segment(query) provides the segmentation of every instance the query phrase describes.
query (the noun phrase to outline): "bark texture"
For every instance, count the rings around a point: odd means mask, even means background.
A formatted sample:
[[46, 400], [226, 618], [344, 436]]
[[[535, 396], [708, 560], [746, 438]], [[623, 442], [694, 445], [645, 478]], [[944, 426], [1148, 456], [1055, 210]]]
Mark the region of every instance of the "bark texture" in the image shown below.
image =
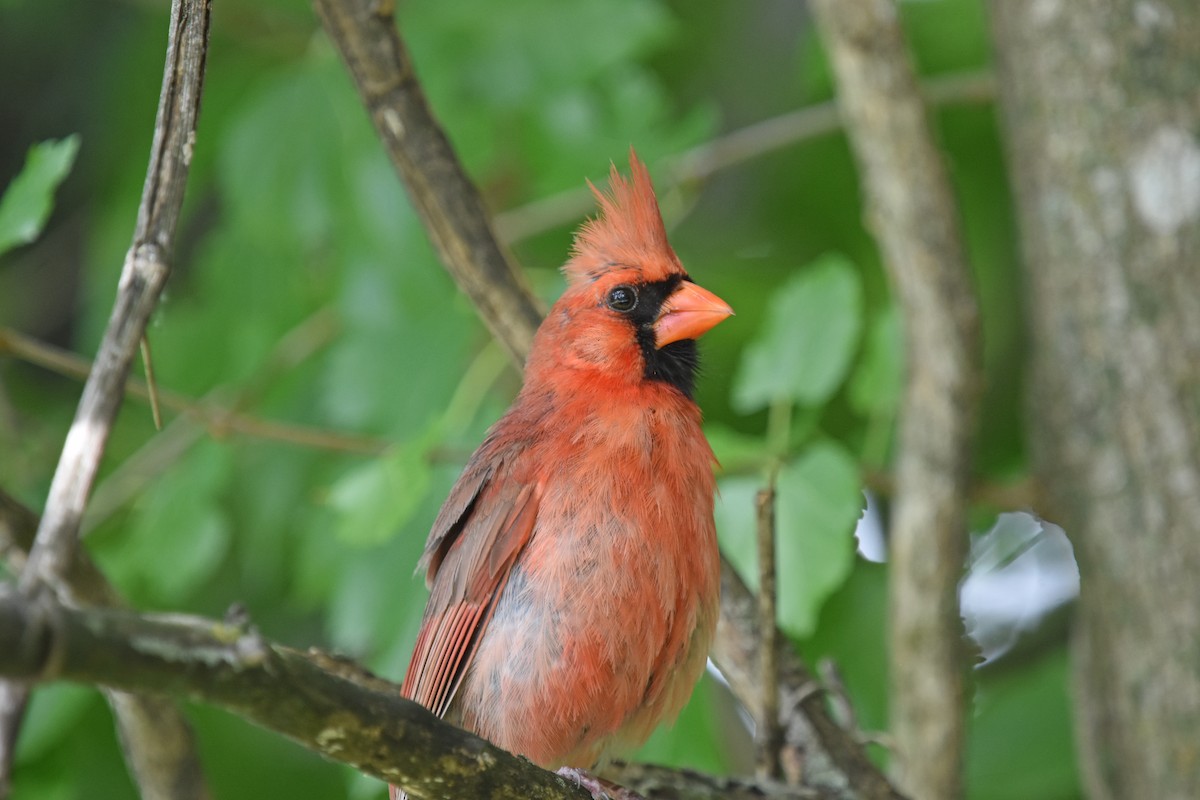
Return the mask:
[[907, 374], [899, 425], [894, 504], [889, 530], [891, 733], [895, 741], [893, 767], [900, 789], [920, 800], [956, 800], [962, 797], [967, 664], [958, 594], [966, 552], [965, 519], [980, 378], [978, 313], [959, 224], [959, 214], [942, 157], [931, 130], [910, 59], [895, 0], [812, 0], [811, 4], [837, 79], [839, 101], [867, 200], [867, 222], [879, 244], [892, 288], [903, 313]]
[[1002, 107], [1021, 228], [1033, 346], [1030, 400], [1034, 457], [1046, 498], [1045, 513], [1064, 527], [1075, 545], [1083, 592], [1073, 641], [1078, 745], [1086, 787], [1091, 798], [1200, 798], [1200, 415], [1200, 5], [1193, 0], [991, 0]]
[[[76, 563], [80, 525], [112, 429], [124, 396], [124, 387], [139, 346], [150, 369], [145, 329], [171, 270], [176, 233], [195, 144], [210, 30], [210, 0], [173, 0], [171, 10], [165, 65], [148, 167], [131, 246], [126, 255], [111, 315], [59, 458], [37, 533], [18, 578], [22, 593], [33, 596], [51, 593], [74, 605], [85, 599], [68, 579]], [[193, 800], [210, 797], [194, 747], [194, 737], [181, 712], [160, 700], [109, 692], [108, 697], [117, 716], [122, 746], [141, 795], [149, 800]], [[10, 773], [29, 695], [28, 684], [0, 680], [0, 799], [10, 794]]]

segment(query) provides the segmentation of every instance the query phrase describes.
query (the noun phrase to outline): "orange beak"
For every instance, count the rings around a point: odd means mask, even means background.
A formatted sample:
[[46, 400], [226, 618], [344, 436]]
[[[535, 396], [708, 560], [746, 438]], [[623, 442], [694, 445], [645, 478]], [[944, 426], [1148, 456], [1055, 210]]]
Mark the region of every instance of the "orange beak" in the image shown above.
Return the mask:
[[661, 348], [670, 343], [686, 339], [695, 339], [734, 313], [730, 306], [714, 294], [689, 281], [684, 281], [663, 303], [660, 315], [654, 324], [656, 335], [656, 347]]

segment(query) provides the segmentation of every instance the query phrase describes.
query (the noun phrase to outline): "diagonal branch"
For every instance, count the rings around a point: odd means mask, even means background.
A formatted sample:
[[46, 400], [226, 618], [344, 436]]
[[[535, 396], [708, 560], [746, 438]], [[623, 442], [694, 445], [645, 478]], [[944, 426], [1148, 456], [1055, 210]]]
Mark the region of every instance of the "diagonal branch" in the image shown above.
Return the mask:
[[[195, 736], [188, 722], [174, 702], [164, 697], [131, 694], [106, 688], [104, 694], [115, 715], [122, 746], [144, 800], [206, 800], [211, 796], [204, 778], [196, 748]], [[16, 572], [23, 568], [38, 525], [38, 515], [0, 489], [0, 559]], [[63, 579], [70, 586], [76, 600], [87, 605], [106, 607], [126, 607], [124, 600], [82, 548], [76, 548], [73, 560]]]
[[165, 71], [147, 176], [132, 243], [118, 284], [116, 301], [52, 482], [37, 538], [20, 583], [25, 592], [43, 584], [54, 588], [72, 561], [84, 507], [96, 476], [107, 439], [123, 397], [124, 384], [150, 316], [169, 273], [176, 226], [182, 203], [195, 138], [208, 36], [209, 0], [180, 0], [173, 5]]
[[[485, 797], [502, 800], [583, 800], [591, 795], [570, 781], [546, 771], [436, 717], [418, 703], [402, 698], [396, 685], [373, 676], [350, 662], [314, 651], [304, 653], [269, 642], [238, 614], [225, 622], [184, 615], [139, 615], [121, 611], [68, 609], [48, 597], [28, 598], [0, 587], [0, 675], [25, 680], [66, 680], [97, 684], [121, 690], [151, 691], [208, 702], [282, 735], [319, 754], [406, 789], [414, 798]], [[639, 786], [653, 785], [653, 796], [662, 800], [697, 800], [724, 797], [790, 800], [855, 800], [852, 793], [791, 788], [779, 784], [728, 781], [682, 771], [645, 768]]]
[[942, 157], [935, 143], [909, 57], [894, 0], [852, 2], [813, 0], [812, 7], [830, 53], [839, 88], [839, 98], [869, 204], [868, 218], [881, 247], [893, 290], [903, 308], [908, 372], [900, 424], [890, 561], [892, 727], [901, 785], [918, 798], [948, 800], [962, 796], [967, 666], [958, 596], [966, 552], [965, 513], [971, 467], [970, 456], [980, 382], [978, 314], [959, 225], [959, 215]]
[[[56, 593], [66, 601], [78, 601], [72, 584], [65, 580], [75, 559], [80, 523], [113, 424], [122, 400], [124, 385], [148, 321], [170, 270], [170, 260], [195, 140], [209, 33], [209, 0], [178, 0], [172, 5], [166, 59], [148, 171], [131, 246], [127, 254], [117, 290], [117, 299], [52, 480], [45, 511], [19, 581], [23, 591], [30, 594]], [[184, 745], [168, 753], [147, 720], [161, 720], [164, 712], [156, 702], [118, 696], [114, 706], [131, 768], [146, 797], [162, 798], [207, 796], [182, 718], [176, 719], [184, 735]], [[27, 686], [7, 681], [0, 685], [0, 796], [6, 796], [16, 740], [28, 698]], [[165, 766], [196, 772], [187, 789], [157, 784], [158, 767]]]
[[[785, 767], [802, 765], [805, 786], [830, 787], [849, 784], [863, 800], [904, 800], [902, 796], [872, 762], [860, 742], [833, 719], [817, 682], [788, 642], [782, 632], [778, 636], [779, 693], [778, 700], [783, 739], [781, 757]], [[721, 616], [712, 656], [729, 683], [731, 690], [756, 718], [761, 718], [759, 707], [761, 658], [759, 601], [728, 563], [722, 562]], [[814, 748], [823, 757], [820, 761], [815, 757]]]
[[[796, 109], [727, 133], [662, 161], [663, 178], [658, 184], [660, 190], [679, 185], [703, 181], [720, 171], [749, 160], [820, 136], [838, 132], [843, 125], [835, 100]], [[506, 241], [513, 242], [558, 226], [578, 221], [591, 211], [594, 201], [590, 191], [584, 186], [535, 200], [525, 205], [498, 213], [494, 220], [497, 230]], [[922, 94], [930, 105], [970, 104], [991, 101], [995, 94], [994, 78], [989, 71], [973, 71], [936, 77], [921, 86]]]
[[[211, 394], [201, 398], [194, 398], [160, 387], [156, 392], [161, 407], [179, 412], [201, 426], [215, 439], [237, 434], [319, 449], [378, 456], [394, 443], [378, 438], [329, 430], [260, 417], [240, 410], [243, 403], [221, 403]], [[9, 354], [26, 362], [71, 378], [84, 379], [90, 372], [92, 363], [71, 352], [33, 338], [11, 328], [0, 327], [0, 355]], [[126, 395], [148, 403], [150, 395], [147, 382], [130, 376], [125, 386]]]

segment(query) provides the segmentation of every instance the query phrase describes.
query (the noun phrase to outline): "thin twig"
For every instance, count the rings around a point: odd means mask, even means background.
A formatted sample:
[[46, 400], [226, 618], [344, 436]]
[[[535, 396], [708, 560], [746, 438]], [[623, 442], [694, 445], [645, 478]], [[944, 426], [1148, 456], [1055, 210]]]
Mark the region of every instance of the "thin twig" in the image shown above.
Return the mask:
[[868, 201], [868, 218], [882, 250], [892, 286], [903, 311], [908, 371], [899, 429], [896, 488], [890, 532], [890, 576], [891, 731], [897, 744], [895, 761], [901, 787], [923, 800], [954, 800], [962, 796], [967, 663], [957, 594], [966, 555], [965, 515], [979, 384], [978, 317], [954, 196], [917, 87], [894, 0], [854, 2], [815, 0], [811, 4], [831, 57], [842, 109]]
[[857, 715], [839, 670], [835, 662], [829, 658], [821, 658], [817, 665], [817, 669], [821, 683], [829, 700], [829, 704], [841, 727], [851, 732], [860, 740], [864, 738], [858, 722]]
[[[255, 405], [280, 376], [288, 374], [334, 339], [339, 327], [328, 308], [322, 308], [301, 321], [282, 336], [255, 370], [253, 379], [236, 389], [225, 387], [214, 388], [198, 401], [190, 400], [183, 416], [175, 420], [159, 435], [152, 438], [108, 474], [104, 481], [98, 485], [85, 516], [83, 530], [86, 534], [140, 494], [148, 484], [186, 454], [206, 433], [215, 438], [224, 438], [235, 431], [298, 445], [376, 455], [383, 452], [391, 444], [385, 441], [263, 420], [242, 413], [242, 409]], [[174, 394], [171, 399], [182, 402], [183, 398]]]
[[[213, 438], [222, 438], [235, 434], [332, 451], [376, 455], [385, 451], [392, 443], [382, 439], [267, 419], [235, 410], [246, 403], [240, 400], [230, 405], [222, 404], [214, 393], [197, 399], [161, 387], [158, 391], [159, 401], [164, 408], [178, 412], [205, 427]], [[68, 377], [84, 378], [91, 368], [91, 362], [74, 354], [39, 341], [9, 328], [0, 328], [0, 353], [9, 353], [27, 362]], [[139, 400], [150, 401], [147, 383], [131, 376], [125, 384], [125, 394]], [[226, 396], [228, 390], [217, 393]], [[239, 399], [245, 393], [237, 392]]]
[[[703, 143], [678, 155], [665, 158], [656, 171], [661, 175], [659, 188], [664, 191], [675, 186], [704, 181], [719, 171], [801, 142], [840, 131], [842, 123], [835, 101], [828, 101], [796, 110], [758, 122]], [[591, 210], [593, 198], [585, 186], [555, 194], [497, 214], [494, 219], [496, 229], [504, 241], [513, 243], [554, 228], [577, 221]], [[932, 106], [988, 102], [995, 96], [994, 78], [989, 71], [973, 71], [932, 78], [922, 85], [923, 95]]]
[[756, 758], [759, 777], [774, 779], [781, 776], [780, 752], [782, 743], [782, 732], [779, 719], [779, 683], [778, 664], [779, 642], [776, 605], [777, 596], [775, 502], [776, 490], [775, 471], [771, 470], [766, 487], [756, 494], [757, 543], [759, 588], [758, 592], [759, 642], [759, 686], [760, 706], [756, 721]]
[[147, 391], [147, 396], [150, 406], [155, 430], [161, 431], [163, 426], [158, 389], [154, 371], [152, 354], [149, 339], [143, 334], [139, 343], [145, 374], [145, 387]]
[[[23, 571], [29, 551], [33, 544], [39, 521], [37, 514], [0, 488], [0, 556], [15, 573]], [[70, 568], [63, 578], [71, 584], [76, 598], [82, 604], [107, 607], [124, 607], [125, 603], [88, 555], [85, 548], [76, 548]]]
[[[876, 767], [853, 732], [844, 729], [830, 716], [823, 690], [785, 638], [781, 636], [777, 655], [779, 666], [779, 716], [783, 730], [782, 767], [789, 783], [803, 782], [807, 787], [833, 787], [848, 784], [862, 800], [903, 800], [903, 796]], [[727, 561], [723, 561], [721, 612], [712, 658], [728, 681], [732, 691], [756, 718], [761, 718], [758, 702], [760, 642], [758, 601]]]
[[[74, 562], [80, 524], [123, 393], [123, 387], [148, 320], [169, 273], [176, 224], [180, 212], [195, 139], [209, 33], [209, 0], [178, 0], [172, 5], [165, 68], [147, 175], [132, 242], [118, 284], [116, 302], [56, 468], [35, 542], [20, 576], [21, 589], [30, 595], [54, 592], [68, 602], [74, 598], [71, 585], [64, 580]], [[7, 681], [0, 688], [0, 792], [7, 792], [16, 738], [29, 696], [26, 686]], [[153, 748], [159, 744], [152, 740], [130, 744], [138, 748]], [[136, 777], [142, 758], [130, 756]]]

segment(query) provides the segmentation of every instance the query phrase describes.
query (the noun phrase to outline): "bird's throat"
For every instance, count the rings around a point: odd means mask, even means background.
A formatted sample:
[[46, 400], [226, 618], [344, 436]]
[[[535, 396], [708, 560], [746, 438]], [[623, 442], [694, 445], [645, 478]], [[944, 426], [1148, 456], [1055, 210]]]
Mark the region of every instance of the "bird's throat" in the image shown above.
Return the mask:
[[696, 340], [690, 339], [676, 341], [659, 348], [655, 344], [655, 335], [652, 329], [640, 328], [638, 332], [638, 342], [643, 355], [644, 365], [643, 377], [647, 380], [663, 382], [675, 388], [692, 400], [699, 361]]

